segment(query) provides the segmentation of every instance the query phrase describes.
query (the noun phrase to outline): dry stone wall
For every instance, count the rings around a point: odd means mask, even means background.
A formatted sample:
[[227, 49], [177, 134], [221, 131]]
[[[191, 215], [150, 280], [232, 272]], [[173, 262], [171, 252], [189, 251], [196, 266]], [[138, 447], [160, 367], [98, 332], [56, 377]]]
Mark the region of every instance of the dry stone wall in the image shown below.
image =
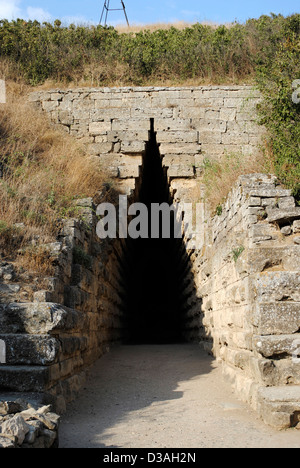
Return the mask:
[[168, 169], [169, 178], [192, 178], [199, 175], [204, 158], [218, 159], [225, 153], [242, 153], [247, 155], [256, 153], [264, 129], [256, 125], [254, 109], [260, 98], [259, 92], [246, 85], [222, 87], [150, 88], [119, 88], [60, 90], [37, 92], [30, 94], [30, 100], [49, 114], [53, 122], [59, 124], [69, 133], [88, 145], [88, 149], [106, 168], [110, 168], [111, 175], [121, 179], [128, 179], [138, 177], [141, 164], [141, 155], [145, 148], [152, 119], [164, 164]]
[[201, 343], [207, 349], [212, 345], [213, 354], [222, 362], [224, 373], [231, 381], [241, 398], [245, 399], [259, 412], [266, 422], [280, 428], [284, 428], [297, 425], [300, 407], [299, 352], [300, 339], [299, 264], [300, 248], [299, 224], [300, 212], [290, 191], [277, 186], [275, 177], [263, 175], [241, 177], [229, 196], [221, 214], [211, 219], [208, 215], [207, 222], [209, 226], [205, 233], [205, 241], [202, 249], [192, 254], [197, 287], [203, 300], [202, 313], [207, 335]]
[[122, 280], [116, 255], [121, 254], [120, 247], [108, 243], [102, 244], [96, 235], [96, 222], [95, 207], [91, 199], [78, 201], [78, 208], [81, 212], [81, 219], [66, 220], [56, 243], [49, 245], [56, 265], [55, 276], [48, 281], [51, 285], [48, 290], [36, 291], [33, 295], [33, 302], [24, 300], [15, 294], [5, 300], [1, 297], [0, 310], [0, 341], [5, 344], [5, 360], [0, 368], [0, 386], [2, 390], [13, 391], [42, 393], [46, 395], [45, 401], [52, 403], [56, 411], [63, 412], [68, 402], [74, 400], [83, 384], [90, 365], [106, 352], [113, 343], [119, 341], [122, 334], [121, 308]]
[[[203, 158], [217, 159], [227, 152], [247, 155], [256, 154], [264, 130], [256, 125], [255, 107], [259, 100], [259, 94], [248, 86], [231, 87], [86, 89], [41, 91], [30, 94], [30, 101], [49, 114], [52, 121], [87, 145], [89, 153], [115, 178], [116, 192], [128, 195], [132, 201], [138, 201], [147, 146], [151, 134], [155, 133], [169, 185], [171, 198], [176, 202], [199, 202], [201, 221], [197, 234], [200, 245], [190, 251], [188, 242], [179, 251], [182, 307], [186, 317], [184, 332], [186, 339], [198, 342], [217, 357], [239, 395], [251, 403], [268, 424], [281, 428], [298, 425], [300, 410], [300, 382], [297, 352], [300, 326], [299, 283], [300, 213], [290, 192], [279, 187], [274, 177], [262, 175], [241, 177], [231, 193], [220, 215], [211, 219], [203, 199], [201, 181]], [[60, 412], [77, 395], [89, 366], [113, 344], [126, 337], [126, 326], [124, 322], [124, 263], [126, 259], [126, 241], [103, 242], [97, 238], [94, 200], [88, 199], [77, 202], [82, 214], [81, 219], [67, 221], [56, 243], [49, 246], [56, 263], [56, 276], [48, 280], [49, 287], [42, 291], [35, 291], [32, 303], [17, 295], [9, 279], [10, 265], [4, 266], [1, 288], [8, 293], [0, 305], [0, 340], [6, 349], [7, 363], [0, 366], [0, 387], [14, 391], [32, 391], [46, 394]]]

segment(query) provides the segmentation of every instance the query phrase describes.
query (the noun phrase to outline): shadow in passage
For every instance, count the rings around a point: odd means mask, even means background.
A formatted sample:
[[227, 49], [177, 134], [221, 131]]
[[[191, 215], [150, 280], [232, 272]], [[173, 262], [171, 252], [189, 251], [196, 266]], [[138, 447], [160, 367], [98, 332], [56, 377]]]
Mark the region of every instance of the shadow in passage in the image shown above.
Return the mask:
[[[167, 168], [163, 166], [154, 128], [154, 122], [152, 119], [150, 135], [143, 161], [143, 169], [136, 196], [136, 201], [147, 207], [148, 217], [147, 228], [140, 237], [127, 239], [124, 257], [124, 264], [121, 276], [124, 280], [125, 285], [124, 308], [124, 326], [127, 331], [127, 343], [136, 344], [164, 344], [185, 342], [185, 334], [190, 319], [187, 315], [187, 298], [192, 305], [192, 295], [196, 293], [196, 288], [191, 284], [192, 280], [191, 265], [183, 240], [181, 230], [178, 235], [174, 225], [175, 218], [174, 213], [170, 208], [173, 203], [167, 175]], [[199, 318], [202, 305], [198, 299]], [[162, 210], [156, 214], [151, 215], [152, 211], [157, 213], [158, 207]], [[198, 330], [203, 325], [199, 319]]]
[[[135, 433], [140, 441], [145, 437], [145, 446], [147, 443], [147, 433], [153, 430], [160, 430], [165, 421], [176, 426], [175, 430], [179, 429], [176, 417], [180, 422], [184, 414], [184, 406], [181, 405], [184, 394], [179, 387], [180, 383], [199, 379], [213, 369], [213, 359], [206, 355], [196, 344], [187, 344], [169, 345], [141, 345], [121, 346], [113, 349], [111, 353], [103, 357], [93, 368], [81, 396], [73, 403], [69, 405], [67, 413], [63, 416], [60, 433], [60, 448], [70, 447], [97, 448], [128, 447]], [[201, 406], [201, 401], [197, 401], [197, 394], [193, 404]]]

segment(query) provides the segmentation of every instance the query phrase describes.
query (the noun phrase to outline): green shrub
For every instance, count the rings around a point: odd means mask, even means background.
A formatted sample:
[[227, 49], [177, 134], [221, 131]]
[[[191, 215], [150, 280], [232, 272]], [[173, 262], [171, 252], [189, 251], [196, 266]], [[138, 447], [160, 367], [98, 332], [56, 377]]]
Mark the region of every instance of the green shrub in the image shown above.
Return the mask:
[[20, 20], [12, 21], [0, 20], [0, 56], [10, 60], [13, 67], [23, 74], [28, 83], [35, 85], [49, 79], [60, 81], [92, 81], [97, 85], [122, 81], [128, 84], [142, 84], [151, 79], [162, 80], [169, 79], [173, 80], [202, 79], [216, 82], [243, 81], [253, 78], [256, 67], [270, 62], [281, 44], [285, 42], [286, 32], [292, 27], [296, 28], [300, 14], [285, 19], [282, 15], [271, 15], [248, 21], [244, 24], [235, 23], [227, 27], [223, 26], [213, 27], [208, 25], [196, 24], [181, 30], [174, 27], [152, 31], [143, 30], [137, 33], [120, 33], [111, 27], [92, 26], [86, 27], [71, 25], [63, 28], [59, 19], [52, 24]]
[[257, 68], [257, 82], [264, 99], [259, 108], [261, 123], [266, 126], [269, 132], [267, 152], [271, 153], [276, 173], [282, 183], [293, 190], [295, 196], [300, 200], [300, 105], [292, 101], [293, 90], [292, 85], [295, 80], [300, 78], [300, 15], [294, 15], [286, 20], [281, 30], [282, 40], [278, 46], [275, 54], [267, 54], [268, 60]]

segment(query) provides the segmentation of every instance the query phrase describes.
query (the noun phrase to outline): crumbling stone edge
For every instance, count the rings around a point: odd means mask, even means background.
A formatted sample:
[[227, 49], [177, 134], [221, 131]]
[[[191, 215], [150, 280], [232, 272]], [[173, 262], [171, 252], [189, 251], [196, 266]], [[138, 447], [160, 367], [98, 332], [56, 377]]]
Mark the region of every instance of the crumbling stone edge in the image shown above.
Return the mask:
[[20, 394], [19, 398], [0, 401], [0, 448], [58, 448], [58, 432], [60, 416], [51, 411], [51, 405], [44, 406], [24, 400]]

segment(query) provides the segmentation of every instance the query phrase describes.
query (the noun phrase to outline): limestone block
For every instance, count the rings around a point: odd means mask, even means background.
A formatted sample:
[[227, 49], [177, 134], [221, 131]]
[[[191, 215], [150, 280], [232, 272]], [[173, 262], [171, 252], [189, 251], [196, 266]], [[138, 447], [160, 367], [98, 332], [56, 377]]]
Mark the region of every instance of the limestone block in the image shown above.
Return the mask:
[[[256, 224], [251, 226], [249, 230], [249, 238], [255, 243], [257, 243], [268, 240], [272, 240], [276, 235], [278, 232], [275, 226], [271, 225], [267, 223], [263, 223], [259, 224]], [[265, 211], [261, 211], [256, 214], [261, 214], [261, 216], [264, 212]], [[262, 260], [260, 256], [259, 261], [261, 261]]]
[[[101, 120], [111, 121], [116, 119], [120, 119], [125, 120], [127, 119], [130, 120], [131, 117], [131, 113], [130, 108], [122, 108], [116, 109], [112, 108], [98, 109], [96, 104], [96, 108], [89, 111], [90, 120], [93, 121], [103, 121]], [[120, 130], [122, 130], [121, 127]]]
[[208, 120], [207, 118], [196, 121], [198, 122], [194, 121], [193, 122], [197, 129], [200, 133], [204, 132], [217, 131], [224, 133], [227, 129], [227, 122], [224, 120], [216, 119], [212, 120]]
[[162, 107], [154, 108], [143, 107], [135, 108], [131, 108], [130, 114], [131, 118], [135, 119], [144, 118], [150, 120], [150, 118], [158, 119], [172, 118], [173, 116], [173, 109], [174, 105], [170, 104], [166, 104], [165, 108], [162, 103]]
[[[146, 130], [150, 131], [150, 119], [137, 119], [139, 120], [128, 118], [126, 119], [114, 118], [112, 124], [112, 126], [111, 130], [114, 131], [142, 131]], [[168, 120], [172, 120], [170, 119], [165, 119]]]
[[264, 422], [278, 429], [286, 429], [290, 427], [295, 420], [293, 416], [300, 413], [300, 385], [296, 386], [287, 386], [271, 387], [267, 388], [261, 387], [258, 392], [259, 410]]
[[281, 233], [285, 236], [290, 236], [292, 233], [292, 228], [289, 224], [289, 226], [285, 226], [281, 228]]
[[178, 131], [189, 130], [193, 130], [195, 129], [191, 123], [191, 119], [187, 118], [186, 119], [180, 118], [169, 118], [167, 119], [155, 119], [154, 123], [155, 125], [155, 130], [158, 131]]
[[56, 110], [59, 104], [57, 101], [42, 101], [42, 107], [44, 111], [50, 112]]
[[209, 121], [216, 120], [220, 120], [220, 110], [213, 110], [209, 109], [211, 110], [206, 110], [205, 115], [205, 120]]
[[267, 208], [268, 218], [268, 220], [271, 224], [272, 222], [283, 223], [287, 223], [296, 220], [300, 219], [300, 207], [296, 207], [294, 208], [281, 209], [271, 208]]
[[294, 234], [299, 234], [300, 232], [300, 220], [297, 220], [293, 222], [293, 230]]
[[94, 136], [105, 134], [111, 131], [111, 122], [109, 121], [101, 121], [99, 122], [93, 122], [89, 124], [89, 133]]
[[113, 144], [110, 142], [106, 142], [102, 143], [93, 143], [88, 145], [88, 152], [92, 155], [99, 155], [112, 152], [113, 148]]
[[58, 114], [58, 116], [59, 122], [63, 125], [70, 126], [73, 124], [74, 120], [74, 119], [71, 112], [67, 110], [60, 110]]
[[135, 189], [135, 180], [133, 179], [125, 179], [127, 180], [123, 180], [116, 182], [116, 187], [118, 191], [122, 194], [129, 196], [131, 196], [133, 192]]
[[256, 328], [258, 335], [284, 335], [297, 333], [300, 328], [300, 310], [299, 303], [287, 302], [275, 303], [258, 304], [253, 319], [253, 324]]
[[220, 120], [228, 122], [232, 122], [235, 121], [237, 110], [234, 108], [225, 108], [225, 107], [220, 109]]
[[268, 358], [280, 355], [286, 354], [292, 356], [300, 347], [300, 334], [298, 333], [290, 335], [268, 336], [253, 336], [253, 344], [258, 353], [262, 354], [264, 357]]
[[143, 141], [122, 141], [121, 144], [121, 152], [130, 154], [137, 153], [143, 153], [145, 150], [145, 142]]
[[160, 153], [161, 155], [174, 154], [191, 154], [195, 154], [200, 153], [201, 149], [200, 145], [191, 143], [189, 144], [179, 144], [173, 143], [166, 144], [168, 143], [162, 143], [159, 148], [160, 149]]
[[196, 119], [194, 120], [200, 119], [204, 119], [206, 110], [205, 107], [198, 106], [196, 107], [192, 107], [184, 108], [186, 107], [180, 108], [178, 113], [180, 118], [185, 119]]
[[224, 107], [227, 108], [234, 108], [239, 110], [239, 111], [243, 109], [245, 106], [245, 102], [246, 102], [244, 98], [238, 97], [230, 98], [232, 97], [225, 97], [224, 100]]
[[260, 197], [250, 197], [248, 201], [248, 205], [253, 207], [257, 206], [261, 206], [262, 205], [262, 201]]
[[63, 98], [63, 94], [59, 92], [51, 92], [50, 95], [50, 99], [53, 101], [61, 101]]
[[222, 143], [222, 133], [219, 131], [205, 131], [201, 132], [200, 130], [199, 135], [199, 137], [200, 143], [205, 144], [214, 144], [214, 145], [218, 144], [218, 145]]
[[59, 350], [59, 343], [56, 339], [41, 335], [31, 335], [10, 334], [6, 335], [0, 335], [0, 339], [6, 343], [6, 363], [10, 365], [13, 364], [42, 365], [47, 365], [53, 363], [57, 358]]
[[44, 392], [48, 389], [50, 380], [49, 377], [49, 367], [41, 366], [8, 366], [0, 367], [0, 387], [5, 388], [10, 391], [23, 392]]
[[12, 303], [12, 304], [0, 306], [0, 324], [2, 333], [25, 333], [45, 335], [54, 330], [80, 330], [84, 327], [85, 321], [85, 316], [81, 312], [73, 310], [61, 305], [50, 303]]
[[2, 431], [3, 434], [7, 434], [16, 437], [18, 445], [22, 445], [25, 439], [26, 434], [29, 432], [30, 428], [29, 426], [24, 420], [20, 414], [16, 414], [13, 418], [6, 421], [1, 425]]
[[171, 154], [173, 155], [168, 155], [164, 157], [162, 161], [164, 166], [168, 167], [173, 164], [178, 165], [194, 167], [195, 165], [195, 156], [191, 155]]
[[174, 178], [189, 177], [194, 177], [194, 167], [192, 166], [187, 166], [183, 164], [171, 164], [168, 169], [168, 177]]
[[[282, 358], [285, 356], [284, 354], [278, 357], [281, 357], [272, 361], [274, 365], [276, 374], [277, 374], [277, 378], [275, 381], [276, 386], [285, 385], [289, 386], [294, 385], [300, 385], [300, 373], [299, 358], [296, 357], [291, 359], [288, 355], [286, 359]], [[298, 357], [300, 354], [300, 341], [298, 341], [298, 347], [295, 352], [298, 353]]]
[[[214, 160], [223, 155], [226, 149], [225, 145], [219, 144], [203, 143], [203, 141], [201, 141], [201, 150], [204, 155], [209, 158], [213, 160]], [[200, 141], [201, 139], [201, 132], [200, 134]]]
[[241, 145], [248, 144], [249, 142], [249, 135], [246, 133], [231, 132], [227, 132], [223, 134], [222, 135], [222, 144], [227, 145], [233, 144], [237, 145]]
[[295, 245], [293, 246], [288, 246], [284, 251], [282, 258], [282, 265], [284, 270], [289, 271], [298, 271], [299, 273], [300, 267], [299, 263], [300, 253], [300, 245]]
[[271, 184], [273, 183], [268, 184], [262, 183], [263, 184], [257, 186], [256, 188], [250, 187], [249, 188], [249, 196], [254, 197], [259, 197], [269, 199], [277, 199], [277, 200], [282, 197], [289, 197], [291, 194], [291, 190], [286, 189], [276, 188]]
[[300, 302], [300, 276], [295, 272], [291, 272], [277, 271], [273, 272], [269, 271], [258, 276], [256, 280], [256, 285], [253, 283], [256, 298], [260, 302], [291, 301]]
[[174, 143], [172, 142], [181, 143], [197, 143], [198, 145], [199, 139], [199, 135], [198, 131], [158, 131], [156, 136], [158, 144], [159, 143]]
[[136, 130], [138, 131], [112, 131], [107, 133], [107, 141], [109, 141], [115, 143], [119, 141], [132, 141], [147, 142], [149, 139], [149, 131], [145, 130], [140, 131]]
[[122, 179], [131, 178], [135, 178], [139, 177], [140, 173], [140, 166], [137, 164], [133, 164], [129, 165], [123, 165], [118, 167], [119, 173], [119, 177]]

